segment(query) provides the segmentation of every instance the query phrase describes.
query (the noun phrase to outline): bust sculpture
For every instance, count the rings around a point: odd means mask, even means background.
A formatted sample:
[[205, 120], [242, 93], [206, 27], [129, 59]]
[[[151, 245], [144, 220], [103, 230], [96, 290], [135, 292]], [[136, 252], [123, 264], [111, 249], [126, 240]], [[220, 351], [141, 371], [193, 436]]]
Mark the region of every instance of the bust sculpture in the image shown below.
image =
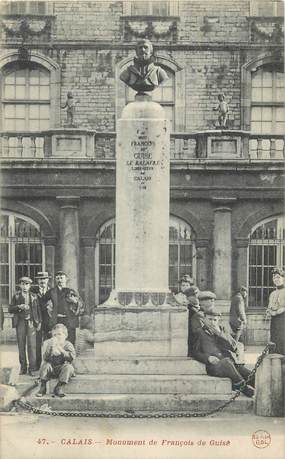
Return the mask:
[[152, 43], [146, 39], [140, 39], [136, 46], [136, 56], [132, 65], [128, 67], [121, 73], [120, 78], [127, 85], [140, 93], [148, 92], [152, 91], [168, 79], [168, 75], [164, 69], [154, 63], [153, 48]]

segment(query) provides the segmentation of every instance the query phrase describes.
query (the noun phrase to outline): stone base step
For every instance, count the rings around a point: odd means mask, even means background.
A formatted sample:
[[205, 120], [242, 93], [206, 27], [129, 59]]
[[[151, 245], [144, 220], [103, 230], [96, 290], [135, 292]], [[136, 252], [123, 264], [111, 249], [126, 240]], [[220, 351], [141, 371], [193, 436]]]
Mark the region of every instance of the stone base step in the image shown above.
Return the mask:
[[[230, 380], [227, 378], [219, 378], [201, 375], [145, 375], [127, 374], [121, 375], [111, 374], [107, 375], [79, 375], [71, 379], [70, 383], [66, 386], [66, 393], [73, 394], [119, 394], [123, 393], [136, 394], [177, 394], [175, 393], [184, 394], [230, 394], [232, 389]], [[50, 384], [52, 390], [55, 384], [53, 380]]]
[[[123, 413], [140, 414], [170, 414], [192, 412], [203, 412], [216, 409], [230, 398], [232, 394], [224, 395], [212, 395], [198, 394], [194, 395], [184, 394], [137, 394], [133, 395], [127, 394], [99, 394], [95, 395], [75, 394], [62, 398], [47, 396], [40, 398], [32, 396], [28, 398], [28, 401], [37, 407], [49, 408], [55, 411], [71, 411], [107, 414], [125, 414]], [[247, 413], [253, 410], [253, 400], [242, 395], [224, 409], [226, 412], [237, 413]]]
[[186, 374], [206, 375], [205, 365], [191, 358], [175, 358], [171, 359], [167, 358], [141, 358], [137, 359], [133, 358], [126, 359], [104, 358], [100, 359], [94, 355], [94, 351], [88, 351], [82, 357], [78, 357], [75, 362], [75, 369], [78, 374], [160, 374], [164, 375], [175, 374]]

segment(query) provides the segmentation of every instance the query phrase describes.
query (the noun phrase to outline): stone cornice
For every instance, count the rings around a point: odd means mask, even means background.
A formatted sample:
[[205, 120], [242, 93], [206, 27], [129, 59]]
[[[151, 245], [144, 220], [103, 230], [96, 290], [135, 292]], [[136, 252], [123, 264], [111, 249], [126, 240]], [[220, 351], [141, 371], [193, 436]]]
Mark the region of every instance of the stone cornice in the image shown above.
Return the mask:
[[[235, 42], [231, 43], [227, 42], [217, 42], [219, 43], [208, 42], [184, 43], [186, 42], [167, 43], [159, 42], [154, 45], [156, 50], [176, 51], [225, 50], [234, 50], [269, 49], [267, 50], [277, 49], [284, 50], [283, 44], [257, 43], [251, 43], [247, 41], [245, 42]], [[114, 43], [110, 41], [95, 41], [91, 40], [81, 41], [57, 41], [36, 43], [31, 41], [24, 44], [32, 49], [46, 50], [53, 49], [55, 50], [64, 48], [65, 49], [96, 49], [119, 50], [119, 51], [126, 50], [134, 50], [134, 42], [120, 42]], [[12, 43], [8, 43], [4, 41], [0, 42], [0, 47], [2, 50], [7, 49], [14, 49], [18, 47], [19, 40]]]

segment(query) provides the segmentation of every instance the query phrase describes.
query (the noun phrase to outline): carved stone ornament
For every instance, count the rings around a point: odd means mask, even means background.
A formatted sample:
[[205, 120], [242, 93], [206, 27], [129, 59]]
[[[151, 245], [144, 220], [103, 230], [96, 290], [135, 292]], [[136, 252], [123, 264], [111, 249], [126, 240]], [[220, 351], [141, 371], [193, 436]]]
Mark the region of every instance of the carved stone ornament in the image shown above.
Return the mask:
[[175, 19], [166, 21], [167, 20], [147, 20], [143, 19], [139, 20], [130, 19], [125, 21], [124, 26], [124, 39], [129, 41], [130, 39], [145, 38], [159, 40], [167, 39], [170, 40], [177, 41], [177, 22]]
[[9, 18], [1, 19], [1, 25], [4, 30], [8, 36], [13, 37], [20, 37], [25, 39], [29, 36], [38, 36], [50, 32], [51, 24], [51, 18], [47, 17], [40, 18], [24, 17], [19, 18]]

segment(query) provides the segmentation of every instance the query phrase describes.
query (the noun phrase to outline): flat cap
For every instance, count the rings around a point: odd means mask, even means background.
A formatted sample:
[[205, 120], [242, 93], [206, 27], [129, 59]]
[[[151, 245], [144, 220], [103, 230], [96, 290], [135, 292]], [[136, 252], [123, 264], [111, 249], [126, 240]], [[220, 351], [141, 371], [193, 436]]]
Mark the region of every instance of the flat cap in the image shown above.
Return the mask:
[[33, 283], [32, 279], [26, 276], [24, 276], [20, 278], [19, 281], [19, 282], [28, 283], [32, 284]]
[[61, 270], [60, 270], [55, 273], [55, 277], [59, 275], [65, 275], [67, 278], [67, 276], [66, 272], [65, 272]]
[[198, 299], [201, 301], [209, 299], [216, 299], [216, 297], [215, 293], [214, 293], [210, 291], [200, 291], [198, 295]]

